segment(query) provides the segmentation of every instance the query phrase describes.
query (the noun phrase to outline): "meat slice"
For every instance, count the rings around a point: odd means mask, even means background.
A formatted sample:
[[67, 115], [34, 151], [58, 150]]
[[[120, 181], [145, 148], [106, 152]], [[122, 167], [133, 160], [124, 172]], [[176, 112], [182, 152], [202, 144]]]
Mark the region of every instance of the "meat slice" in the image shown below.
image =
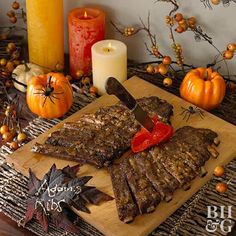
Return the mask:
[[187, 184], [198, 175], [199, 175], [201, 168], [209, 158], [210, 154], [208, 150], [208, 146], [212, 144], [217, 136], [216, 133], [208, 129], [197, 129], [189, 126], [185, 126], [177, 130], [175, 134], [168, 143], [163, 144], [158, 147], [154, 147], [151, 152], [156, 162], [161, 162], [167, 171], [177, 179], [181, 186]]
[[131, 193], [126, 180], [124, 172], [120, 169], [120, 165], [118, 164], [114, 164], [109, 167], [109, 171], [111, 178], [113, 186], [113, 189], [116, 201], [116, 205], [118, 214], [120, 220], [126, 223], [132, 222], [134, 219], [138, 214], [138, 209], [134, 201], [133, 200]]
[[135, 199], [139, 209], [140, 214], [152, 212], [160, 201], [160, 195], [156, 192], [151, 183], [142, 172], [139, 171], [138, 165], [135, 160], [135, 159], [132, 155], [128, 158], [124, 158], [124, 160], [122, 163], [122, 170], [124, 170], [128, 184]]
[[149, 180], [155, 189], [160, 195], [162, 200], [170, 201], [172, 198], [173, 193], [179, 186], [179, 184], [177, 180], [170, 174], [166, 171], [161, 162], [158, 162], [154, 163], [152, 155], [148, 152], [140, 152], [142, 153], [135, 154], [135, 159], [138, 165], [139, 169]]
[[[140, 124], [136, 121], [134, 115], [125, 106], [120, 103], [112, 106], [99, 108], [95, 114], [89, 114], [83, 115], [76, 123], [69, 122], [65, 123], [63, 128], [50, 134], [45, 143], [50, 145], [63, 147], [67, 153], [68, 149], [75, 149], [78, 157], [84, 156], [84, 162], [92, 163], [99, 168], [109, 165], [116, 158], [121, 156], [124, 152], [130, 148], [130, 143], [133, 136], [140, 128]], [[173, 107], [167, 102], [156, 97], [151, 97], [147, 98], [143, 98], [136, 100], [151, 116], [155, 114], [159, 116], [159, 118], [165, 121], [169, 121]], [[39, 149], [42, 154], [48, 155], [48, 151], [43, 153], [44, 148], [33, 148], [33, 151], [38, 152]], [[63, 149], [58, 147], [57, 156], [59, 156], [59, 150]], [[64, 155], [64, 151], [62, 151], [62, 158]]]
[[68, 147], [58, 146], [60, 145], [55, 146], [50, 144], [42, 144], [36, 143], [31, 149], [32, 152], [40, 153], [44, 155], [55, 157], [68, 160], [76, 161], [82, 164], [89, 163], [87, 164], [95, 165], [99, 167], [107, 166], [111, 163], [108, 163], [107, 159], [102, 159], [104, 158], [98, 155], [94, 156], [94, 155], [91, 156], [88, 151], [84, 150], [84, 152], [78, 152], [76, 147], [74, 146]]
[[166, 147], [164, 146], [161, 148], [156, 148], [155, 151], [155, 158], [156, 162], [161, 162], [166, 170], [180, 183], [180, 186], [184, 186], [187, 183], [191, 181], [194, 175], [192, 170], [184, 161], [179, 158], [179, 156], [174, 155], [170, 152], [168, 152]]
[[173, 107], [168, 103], [164, 100], [157, 98], [159, 97], [153, 96], [151, 97], [148, 98], [150, 99], [142, 98], [138, 99], [138, 101], [141, 107], [147, 112], [148, 112], [151, 117], [155, 115], [158, 115], [159, 119], [163, 121], [164, 122], [169, 122], [169, 118], [173, 113]]
[[70, 160], [78, 160], [78, 161], [83, 163], [83, 156], [79, 157], [78, 158], [78, 154], [75, 148], [74, 147], [70, 148], [66, 148], [58, 146], [54, 146], [49, 144], [42, 144], [36, 143], [32, 148], [31, 150], [34, 152], [41, 153], [46, 155], [53, 156], [61, 158], [64, 158]]

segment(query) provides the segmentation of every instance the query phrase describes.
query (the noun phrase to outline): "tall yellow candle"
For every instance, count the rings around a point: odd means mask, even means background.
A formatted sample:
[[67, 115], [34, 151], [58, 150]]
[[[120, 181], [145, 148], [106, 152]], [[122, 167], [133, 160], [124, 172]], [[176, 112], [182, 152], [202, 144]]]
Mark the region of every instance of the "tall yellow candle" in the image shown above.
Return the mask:
[[64, 31], [63, 0], [26, 0], [27, 22], [28, 37], [29, 57], [30, 62], [34, 63], [47, 68], [54, 69], [57, 64], [64, 66]]

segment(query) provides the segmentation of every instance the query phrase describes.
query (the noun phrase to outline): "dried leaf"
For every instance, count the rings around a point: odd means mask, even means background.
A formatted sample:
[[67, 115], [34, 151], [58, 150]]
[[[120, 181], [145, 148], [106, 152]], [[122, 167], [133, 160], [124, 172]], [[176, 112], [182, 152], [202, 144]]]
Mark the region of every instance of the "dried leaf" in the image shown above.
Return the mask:
[[85, 191], [81, 194], [83, 198], [87, 199], [89, 202], [90, 203], [95, 205], [99, 205], [101, 202], [113, 200], [113, 197], [110, 196], [106, 194], [95, 188], [92, 188]]
[[42, 180], [39, 180], [31, 170], [29, 170], [29, 198], [27, 202], [27, 208], [25, 216], [25, 224], [31, 220], [34, 215], [47, 233], [49, 226], [49, 220], [50, 218], [57, 226], [75, 234], [79, 232], [78, 227], [75, 226], [72, 221], [77, 217], [69, 208], [73, 206], [78, 210], [90, 213], [89, 209], [85, 205], [91, 203], [96, 205], [102, 201], [108, 201], [113, 199], [113, 198], [93, 187], [84, 185], [93, 177], [91, 176], [84, 176], [77, 179], [76, 174], [80, 167], [80, 164], [72, 167], [68, 166], [62, 169], [57, 169], [55, 163], [44, 176]]
[[46, 215], [47, 214], [45, 214], [43, 209], [37, 209], [36, 214], [36, 219], [39, 221], [43, 228], [45, 232], [48, 232], [49, 224], [48, 219]]
[[33, 217], [36, 210], [35, 207], [35, 198], [30, 199], [30, 197], [27, 201], [27, 207], [25, 215], [24, 224], [28, 223]]
[[76, 165], [72, 167], [69, 166], [69, 165], [63, 168], [62, 170], [64, 174], [65, 174], [70, 178], [76, 178], [76, 175], [79, 170], [80, 170], [81, 164], [77, 164], [79, 165]]
[[34, 195], [37, 190], [38, 189], [40, 185], [40, 181], [35, 175], [32, 171], [33, 170], [29, 169], [29, 177], [28, 188], [29, 192], [27, 192], [31, 195]]
[[91, 213], [89, 209], [86, 207], [86, 203], [89, 203], [87, 202], [82, 198], [80, 198], [78, 199], [73, 201], [72, 204], [72, 205], [76, 210], [84, 212], [89, 214]]
[[79, 228], [68, 219], [67, 215], [66, 215], [62, 212], [60, 213], [54, 214], [52, 218], [53, 223], [58, 227], [62, 228], [67, 231], [73, 233], [78, 233], [80, 232]]

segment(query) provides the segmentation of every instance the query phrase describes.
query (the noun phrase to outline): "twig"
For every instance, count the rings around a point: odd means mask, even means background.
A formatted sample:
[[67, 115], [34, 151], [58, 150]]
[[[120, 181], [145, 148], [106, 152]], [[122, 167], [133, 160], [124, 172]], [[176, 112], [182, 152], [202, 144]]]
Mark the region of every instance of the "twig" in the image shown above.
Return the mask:
[[199, 28], [196, 28], [191, 30], [196, 32], [214, 48], [215, 48], [216, 51], [221, 55], [223, 60], [226, 67], [228, 78], [229, 76], [229, 70], [228, 65], [225, 59], [224, 58], [223, 54], [222, 53], [213, 43], [210, 37], [203, 33], [201, 33], [203, 32], [197, 29]]

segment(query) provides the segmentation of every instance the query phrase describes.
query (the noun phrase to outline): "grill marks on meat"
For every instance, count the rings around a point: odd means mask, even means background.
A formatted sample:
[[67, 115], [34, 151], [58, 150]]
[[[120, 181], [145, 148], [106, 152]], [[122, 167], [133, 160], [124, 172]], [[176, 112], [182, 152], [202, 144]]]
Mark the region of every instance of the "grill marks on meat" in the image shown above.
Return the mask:
[[[89, 114], [82, 116], [76, 123], [68, 122], [70, 123], [65, 123], [63, 128], [51, 134], [45, 142], [46, 146], [43, 144], [37, 144], [32, 150], [43, 154], [55, 156], [67, 159], [71, 159], [74, 155], [75, 160], [80, 160], [82, 157], [84, 162], [92, 164], [98, 167], [108, 166], [114, 159], [120, 156], [128, 149], [129, 149], [131, 140], [134, 135], [140, 128], [140, 124], [136, 121], [134, 116], [125, 106], [120, 103], [112, 106], [100, 108], [95, 114]], [[149, 97], [147, 98], [142, 98], [137, 100], [141, 107], [148, 112], [150, 116], [157, 114], [161, 120], [168, 122], [172, 113], [173, 107], [167, 102], [156, 97]], [[46, 151], [46, 147], [50, 147], [51, 152]], [[73, 155], [68, 156], [67, 153], [71, 153], [73, 149]], [[53, 145], [55, 150], [56, 155], [53, 154]]]
[[137, 154], [136, 154], [135, 158], [143, 175], [147, 177], [148, 179], [152, 184], [154, 188], [159, 194], [162, 200], [166, 199], [164, 200], [168, 201], [172, 198], [173, 192], [177, 189], [179, 185], [177, 181], [174, 177], [166, 171], [161, 162], [156, 162], [155, 164], [153, 158], [149, 152], [142, 152]]
[[[122, 187], [122, 182], [117, 181], [116, 177], [120, 175], [125, 175], [126, 179], [126, 183], [129, 187], [130, 195], [137, 206], [139, 214], [147, 213], [154, 210], [158, 203], [162, 200], [170, 201], [175, 190], [182, 187], [189, 185], [192, 180], [200, 174], [201, 168], [210, 157], [209, 146], [214, 149], [212, 146], [217, 135], [216, 133], [208, 129], [199, 129], [188, 126], [186, 126], [177, 130], [173, 137], [168, 142], [136, 154], [131, 154], [127, 157], [123, 157], [119, 160], [119, 164], [113, 164], [112, 168], [109, 169], [110, 171], [118, 212], [122, 211], [122, 216], [121, 220], [125, 219], [123, 210], [125, 207], [120, 203], [125, 202], [121, 193], [117, 194], [117, 191], [121, 191]], [[128, 195], [128, 189], [126, 185], [126, 195]], [[134, 215], [128, 218], [131, 219]], [[131, 216], [128, 212], [127, 215]]]

